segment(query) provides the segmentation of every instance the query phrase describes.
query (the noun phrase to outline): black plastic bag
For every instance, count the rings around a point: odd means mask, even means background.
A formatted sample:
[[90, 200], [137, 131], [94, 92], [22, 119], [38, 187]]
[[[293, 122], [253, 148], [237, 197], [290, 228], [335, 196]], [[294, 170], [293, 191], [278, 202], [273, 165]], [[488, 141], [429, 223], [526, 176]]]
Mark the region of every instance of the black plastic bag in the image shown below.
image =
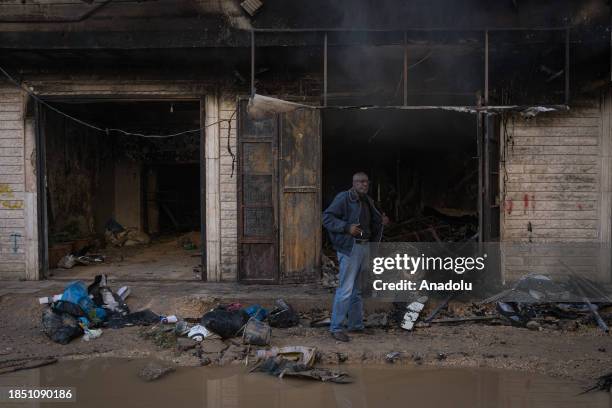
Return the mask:
[[221, 336], [223, 339], [237, 336], [250, 317], [242, 310], [229, 311], [220, 309], [215, 309], [204, 314], [201, 319], [201, 324], [209, 330]]
[[77, 304], [71, 302], [59, 300], [53, 303], [52, 306], [53, 310], [61, 314], [62, 313], [68, 314], [75, 317], [86, 317], [86, 314], [81, 307]]
[[268, 319], [270, 326], [280, 328], [287, 328], [295, 326], [299, 323], [299, 316], [292, 307], [283, 300], [281, 299], [276, 301], [276, 305], [268, 317]]
[[42, 319], [43, 332], [54, 342], [65, 345], [70, 342], [73, 338], [78, 337], [83, 334], [83, 331], [79, 325], [77, 319], [68, 313], [57, 312], [50, 308], [46, 308], [43, 312]]
[[135, 312], [124, 316], [117, 314], [111, 316], [108, 321], [107, 326], [115, 329], [120, 328], [128, 326], [145, 326], [153, 324], [160, 322], [160, 316], [148, 309], [143, 310]]

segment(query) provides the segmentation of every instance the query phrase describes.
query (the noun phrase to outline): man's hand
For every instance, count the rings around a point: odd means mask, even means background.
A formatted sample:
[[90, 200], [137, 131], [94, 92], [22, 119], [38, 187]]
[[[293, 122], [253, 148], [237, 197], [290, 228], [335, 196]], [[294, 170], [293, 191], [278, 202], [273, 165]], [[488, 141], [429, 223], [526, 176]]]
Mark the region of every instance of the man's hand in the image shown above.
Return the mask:
[[352, 224], [350, 228], [349, 233], [354, 237], [358, 237], [362, 235], [362, 231], [359, 224]]
[[383, 211], [382, 216], [382, 224], [385, 226], [387, 226], [390, 222], [389, 218]]

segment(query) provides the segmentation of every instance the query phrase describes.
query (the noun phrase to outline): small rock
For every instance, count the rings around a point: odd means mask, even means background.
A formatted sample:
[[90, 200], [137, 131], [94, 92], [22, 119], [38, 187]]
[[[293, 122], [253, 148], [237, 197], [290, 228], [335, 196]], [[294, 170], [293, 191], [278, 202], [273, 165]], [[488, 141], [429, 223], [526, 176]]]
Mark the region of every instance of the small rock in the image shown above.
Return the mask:
[[526, 324], [526, 328], [530, 330], [540, 330], [541, 326], [537, 321], [531, 320]]
[[441, 353], [438, 353], [436, 357], [438, 361], [441, 361], [446, 359], [447, 357], [448, 356], [444, 353], [440, 352]]
[[228, 348], [228, 347], [222, 340], [218, 339], [205, 339], [205, 340], [201, 342], [201, 347], [203, 352], [206, 353], [218, 353], [222, 352]]
[[336, 352], [337, 357], [338, 361], [338, 363], [343, 363], [347, 361], [348, 359], [348, 355], [345, 353], [340, 352]]
[[180, 351], [187, 351], [192, 349], [196, 347], [197, 343], [192, 340], [188, 338], [178, 338], [176, 341], [177, 349]]
[[606, 348], [605, 347], [601, 347], [597, 349], [599, 350], [597, 351], [602, 352], [606, 352]]
[[211, 359], [209, 357], [203, 356], [200, 360], [200, 365], [202, 366], [206, 366], [212, 363]]
[[148, 363], [145, 367], [143, 367], [139, 373], [140, 378], [146, 381], [152, 381], [157, 379], [165, 375], [170, 372], [174, 371], [175, 369], [174, 367], [162, 362], [157, 361], [153, 361]]

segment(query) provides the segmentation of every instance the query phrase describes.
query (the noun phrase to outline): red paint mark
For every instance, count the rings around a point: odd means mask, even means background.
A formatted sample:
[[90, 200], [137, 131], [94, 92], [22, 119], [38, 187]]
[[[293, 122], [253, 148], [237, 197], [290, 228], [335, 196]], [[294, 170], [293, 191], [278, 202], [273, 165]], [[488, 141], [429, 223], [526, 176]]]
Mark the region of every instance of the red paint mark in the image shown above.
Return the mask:
[[505, 205], [506, 210], [508, 214], [508, 215], [512, 214], [513, 206], [513, 200], [511, 199], [507, 199]]
[[578, 209], [581, 210], [583, 209], [583, 207], [581, 203], [578, 203], [577, 206]]
[[526, 214], [529, 207], [529, 196], [528, 194], [524, 194], [523, 200], [524, 202], [524, 214]]

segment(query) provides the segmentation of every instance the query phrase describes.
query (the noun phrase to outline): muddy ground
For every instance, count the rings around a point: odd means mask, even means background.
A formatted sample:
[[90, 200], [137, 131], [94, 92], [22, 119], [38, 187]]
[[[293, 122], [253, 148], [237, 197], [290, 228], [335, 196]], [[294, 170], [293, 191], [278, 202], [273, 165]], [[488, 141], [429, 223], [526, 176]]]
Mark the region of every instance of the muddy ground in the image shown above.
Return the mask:
[[[350, 343], [339, 343], [332, 339], [325, 328], [311, 328], [306, 319], [299, 326], [287, 329], [273, 329], [272, 346], [299, 345], [315, 347], [321, 352], [321, 361], [325, 363], [382, 363], [389, 352], [401, 352], [394, 364], [418, 364], [436, 366], [505, 368], [545, 374], [579, 382], [584, 385], [591, 384], [595, 378], [609, 371], [612, 366], [612, 338], [593, 325], [566, 325], [563, 329], [553, 325], [535, 331], [503, 325], [491, 325], [468, 323], [452, 326], [434, 325], [409, 332], [398, 329], [374, 329], [371, 333], [353, 335]], [[105, 328], [100, 338], [87, 342], [77, 338], [67, 345], [54, 344], [41, 331], [40, 317], [43, 306], [38, 304], [37, 297], [52, 293], [66, 283], [57, 282], [57, 287], [45, 287], [34, 293], [6, 293], [0, 296], [0, 362], [21, 358], [55, 357], [68, 359], [99, 357], [145, 357], [154, 356], [180, 365], [193, 366], [205, 364], [222, 365], [243, 363], [248, 351], [240, 343], [240, 339], [226, 340], [224, 344], [206, 344], [181, 352], [172, 338], [166, 339], [150, 335], [153, 328], [130, 327], [116, 330]], [[184, 317], [198, 317], [212, 306], [216, 299], [204, 300], [182, 295], [180, 289], [168, 290], [165, 296], [159, 296], [160, 287], [138, 287], [127, 301], [133, 311], [148, 307], [160, 314], [173, 312]], [[182, 340], [180, 345], [191, 347]]]

